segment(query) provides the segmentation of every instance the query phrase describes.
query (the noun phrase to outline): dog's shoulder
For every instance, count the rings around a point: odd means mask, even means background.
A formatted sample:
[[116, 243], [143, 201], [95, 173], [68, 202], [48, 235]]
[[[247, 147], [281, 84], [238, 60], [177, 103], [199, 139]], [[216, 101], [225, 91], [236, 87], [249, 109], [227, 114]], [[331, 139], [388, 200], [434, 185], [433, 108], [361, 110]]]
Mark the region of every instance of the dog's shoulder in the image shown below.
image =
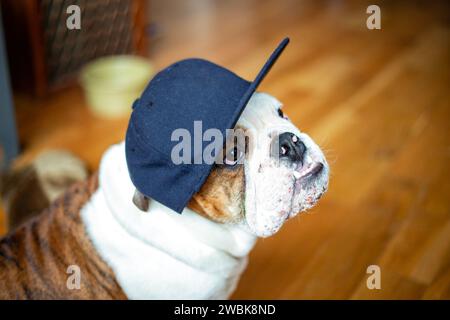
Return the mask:
[[[98, 188], [98, 176], [95, 174], [85, 181], [74, 185], [41, 214], [23, 225], [8, 235], [0, 241], [0, 298], [7, 298], [46, 299], [55, 298], [104, 299], [113, 298], [118, 299], [126, 297], [115, 279], [112, 271], [98, 255], [87, 235], [80, 214], [80, 210], [89, 200], [91, 196]], [[68, 280], [74, 270], [80, 271], [80, 288], [68, 286]]]

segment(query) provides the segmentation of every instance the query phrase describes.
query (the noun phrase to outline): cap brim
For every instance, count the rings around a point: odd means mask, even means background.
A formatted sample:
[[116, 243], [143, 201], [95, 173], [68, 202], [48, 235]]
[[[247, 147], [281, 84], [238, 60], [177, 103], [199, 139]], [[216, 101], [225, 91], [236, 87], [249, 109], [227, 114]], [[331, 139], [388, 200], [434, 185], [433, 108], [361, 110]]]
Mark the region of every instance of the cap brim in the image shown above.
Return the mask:
[[240, 101], [239, 106], [236, 110], [231, 123], [227, 128], [234, 128], [239, 118], [246, 106], [251, 97], [277, 60], [288, 44], [290, 40], [288, 36], [281, 41], [277, 47], [272, 53], [254, 80], [250, 85], [248, 89], [242, 97]]
[[255, 86], [255, 90], [256, 88], [262, 81], [267, 74], [271, 69], [272, 67], [286, 47], [290, 40], [288, 37], [287, 37], [282, 40], [278, 46], [273, 52], [260, 71], [253, 82], [251, 83]]

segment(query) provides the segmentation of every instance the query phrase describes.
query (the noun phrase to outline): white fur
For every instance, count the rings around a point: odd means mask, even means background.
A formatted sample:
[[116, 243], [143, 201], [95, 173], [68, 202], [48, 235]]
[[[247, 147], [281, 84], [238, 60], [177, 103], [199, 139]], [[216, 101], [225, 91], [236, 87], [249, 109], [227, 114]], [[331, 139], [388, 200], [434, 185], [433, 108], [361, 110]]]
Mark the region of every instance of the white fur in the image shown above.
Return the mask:
[[238, 279], [246, 264], [246, 256], [253, 246], [256, 238], [237, 227], [215, 223], [187, 209], [180, 215], [153, 200], [147, 213], [138, 210], [131, 201], [135, 189], [128, 175], [125, 157], [124, 143], [110, 147], [101, 160], [99, 179], [100, 186], [80, 212], [88, 234], [101, 257], [107, 262], [114, 272], [117, 280], [129, 299], [226, 299], [235, 288]]

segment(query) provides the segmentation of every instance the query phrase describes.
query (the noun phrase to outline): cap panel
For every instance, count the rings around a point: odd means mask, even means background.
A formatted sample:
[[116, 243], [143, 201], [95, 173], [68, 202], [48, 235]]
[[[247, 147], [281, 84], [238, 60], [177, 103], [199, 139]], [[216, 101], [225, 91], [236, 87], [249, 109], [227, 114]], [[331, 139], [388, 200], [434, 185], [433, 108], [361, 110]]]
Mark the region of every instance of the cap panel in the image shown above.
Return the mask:
[[[139, 105], [134, 109], [131, 121], [135, 122], [136, 129], [146, 138], [146, 142], [163, 153], [169, 156], [173, 147], [179, 142], [171, 140], [171, 136], [175, 129], [185, 129], [189, 131], [193, 141], [194, 137], [194, 121], [202, 121], [202, 132], [210, 128], [218, 128], [224, 135], [229, 120], [243, 95], [249, 87], [250, 83], [231, 72], [210, 62], [199, 59], [188, 59], [172, 65], [156, 76], [150, 83], [140, 99]], [[194, 155], [192, 153], [192, 164]]]
[[179, 213], [181, 213], [193, 194], [200, 187], [199, 182], [202, 176], [207, 176], [211, 168], [206, 165], [175, 165], [166, 155], [151, 147], [147, 146], [143, 146], [135, 129], [131, 123], [126, 134], [126, 153], [127, 165], [129, 170], [131, 181], [140, 192], [165, 205]]
[[[159, 73], [149, 84], [139, 100], [134, 105], [127, 132], [126, 144], [127, 162], [131, 179], [133, 183], [140, 192], [160, 202], [176, 211], [181, 212], [194, 193], [198, 191], [211, 170], [212, 166], [207, 164], [194, 164], [196, 150], [201, 153], [196, 156], [202, 160], [202, 153], [209, 141], [204, 142], [202, 138], [203, 132], [211, 128], [219, 129], [224, 137], [227, 126], [243, 94], [247, 91], [250, 83], [224, 68], [207, 61], [199, 59], [191, 59], [181, 61], [170, 66]], [[190, 136], [189, 143], [191, 152], [189, 164], [175, 165], [171, 158], [172, 148], [181, 141], [171, 141], [172, 133], [178, 129], [186, 130]], [[194, 148], [194, 139], [200, 140], [201, 148]], [[194, 132], [194, 121], [201, 121], [200, 127]]]

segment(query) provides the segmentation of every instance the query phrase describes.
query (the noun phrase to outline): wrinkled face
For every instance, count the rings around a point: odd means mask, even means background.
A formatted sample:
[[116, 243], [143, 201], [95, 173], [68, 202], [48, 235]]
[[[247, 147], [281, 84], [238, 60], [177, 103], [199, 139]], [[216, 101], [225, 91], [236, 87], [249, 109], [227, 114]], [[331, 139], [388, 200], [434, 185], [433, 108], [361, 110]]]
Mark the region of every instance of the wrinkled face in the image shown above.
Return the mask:
[[307, 134], [301, 132], [281, 111], [281, 103], [271, 96], [263, 93], [254, 93], [234, 129], [243, 129], [247, 137], [245, 143], [237, 143], [235, 148], [228, 148], [224, 155], [224, 163], [216, 165], [200, 191], [194, 196], [189, 205], [190, 208], [216, 221], [224, 223], [240, 223], [256, 236], [265, 237], [272, 235], [278, 231], [286, 220], [295, 216], [300, 212], [311, 208], [328, 188], [329, 167], [321, 150]]

